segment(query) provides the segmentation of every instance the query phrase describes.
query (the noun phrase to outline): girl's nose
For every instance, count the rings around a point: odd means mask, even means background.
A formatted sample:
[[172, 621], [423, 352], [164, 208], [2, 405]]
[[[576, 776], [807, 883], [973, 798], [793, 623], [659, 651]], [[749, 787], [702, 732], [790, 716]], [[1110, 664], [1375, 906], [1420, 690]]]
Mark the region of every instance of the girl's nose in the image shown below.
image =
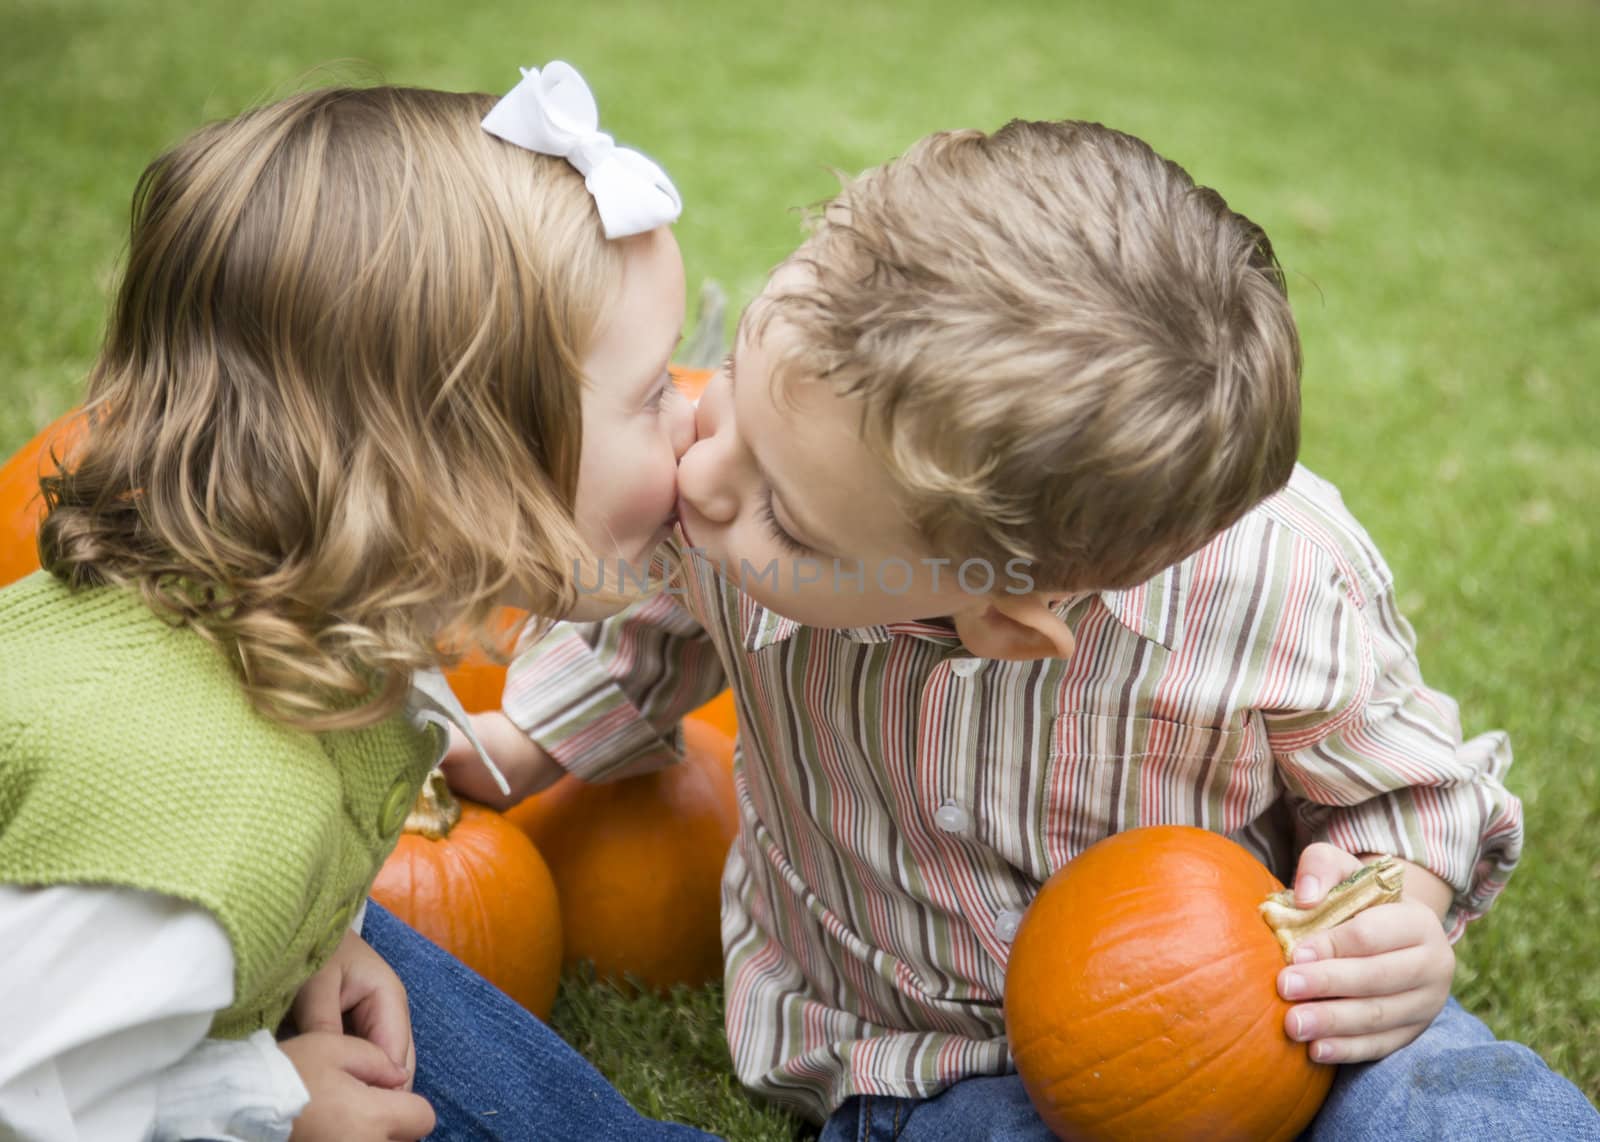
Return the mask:
[[720, 421], [726, 419], [724, 405], [729, 403], [728, 381], [724, 370], [719, 369], [711, 377], [693, 405], [696, 440], [715, 436]]
[[669, 410], [670, 422], [668, 428], [671, 445], [675, 459], [680, 460], [697, 439], [697, 413], [694, 403], [681, 395], [671, 399]]

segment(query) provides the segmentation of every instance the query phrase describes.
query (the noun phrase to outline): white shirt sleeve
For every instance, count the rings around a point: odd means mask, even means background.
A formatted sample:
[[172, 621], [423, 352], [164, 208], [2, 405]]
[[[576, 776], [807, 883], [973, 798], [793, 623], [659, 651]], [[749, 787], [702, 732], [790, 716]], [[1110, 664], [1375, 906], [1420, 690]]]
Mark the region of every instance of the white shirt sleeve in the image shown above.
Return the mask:
[[0, 885], [0, 1110], [0, 1136], [28, 1142], [202, 1137], [249, 1142], [285, 1139], [308, 1096], [293, 1066], [265, 1030], [239, 1042], [204, 1038], [215, 1013], [232, 1003], [234, 960], [226, 933], [206, 910], [174, 898], [130, 889], [76, 885], [35, 888]]

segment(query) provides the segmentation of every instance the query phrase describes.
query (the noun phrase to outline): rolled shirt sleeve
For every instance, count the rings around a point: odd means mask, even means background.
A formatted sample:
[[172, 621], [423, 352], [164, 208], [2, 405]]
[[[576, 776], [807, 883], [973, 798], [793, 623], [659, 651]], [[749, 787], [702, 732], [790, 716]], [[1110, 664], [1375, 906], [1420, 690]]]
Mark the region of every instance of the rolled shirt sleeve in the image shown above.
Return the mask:
[[599, 623], [561, 624], [543, 638], [521, 647], [509, 670], [502, 708], [506, 715], [570, 773], [585, 781], [605, 781], [656, 770], [676, 762], [681, 755], [678, 725], [684, 715], [715, 696], [726, 684], [724, 670], [709, 636], [675, 594], [661, 593], [635, 604], [614, 617]]
[[1334, 568], [1309, 611], [1311, 637], [1273, 639], [1274, 647], [1301, 693], [1286, 696], [1278, 712], [1264, 712], [1270, 744], [1293, 808], [1300, 847], [1321, 840], [1354, 853], [1390, 853], [1428, 869], [1452, 886], [1455, 898], [1444, 922], [1451, 941], [1459, 938], [1468, 922], [1482, 915], [1504, 887], [1523, 847], [1522, 804], [1504, 785], [1512, 757], [1508, 735], [1494, 730], [1464, 741], [1456, 701], [1424, 684], [1418, 664], [1414, 631], [1398, 609], [1386, 568], [1379, 563], [1357, 579]]

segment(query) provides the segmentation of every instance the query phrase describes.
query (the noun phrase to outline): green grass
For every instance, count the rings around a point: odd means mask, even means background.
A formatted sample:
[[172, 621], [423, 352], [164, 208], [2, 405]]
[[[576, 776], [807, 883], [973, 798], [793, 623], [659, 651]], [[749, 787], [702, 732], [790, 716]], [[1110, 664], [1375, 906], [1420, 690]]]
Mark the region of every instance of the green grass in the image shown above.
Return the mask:
[[[1430, 682], [1459, 698], [1467, 732], [1505, 726], [1518, 749], [1510, 784], [1526, 803], [1529, 847], [1508, 893], [1460, 945], [1459, 997], [1502, 1035], [1526, 1042], [1600, 1098], [1600, 617], [1595, 362], [1600, 359], [1600, 151], [1593, 134], [1600, 117], [1600, 10], [1582, 0], [1351, 0], [1340, 5], [1123, 3], [818, 0], [800, 6], [709, 3], [376, 4], [342, 0], [185, 4], [127, 0], [7, 0], [0, 29], [0, 452], [8, 452], [73, 399], [97, 341], [135, 177], [152, 154], [196, 124], [293, 86], [317, 65], [339, 60], [338, 74], [444, 87], [503, 91], [522, 65], [562, 56], [584, 69], [599, 95], [606, 128], [651, 152], [675, 176], [689, 206], [679, 229], [692, 281], [713, 276], [743, 301], [797, 239], [796, 208], [830, 191], [829, 166], [852, 170], [886, 158], [932, 128], [997, 125], [1008, 117], [1092, 117], [1144, 136], [1267, 227], [1289, 272], [1306, 345], [1304, 459], [1339, 484], [1392, 563]], [[743, 1138], [788, 1138], [788, 1120], [756, 1117], [721, 1067], [714, 993], [632, 1005], [579, 982], [566, 990], [559, 1026], [644, 1106]], [[693, 1064], [657, 1049], [668, 1034], [694, 1041]]]
[[781, 1142], [815, 1136], [815, 1129], [778, 1109], [756, 1101], [733, 1076], [721, 1020], [722, 988], [716, 985], [695, 989], [680, 987], [664, 998], [597, 981], [586, 963], [564, 976], [550, 1024], [614, 1083], [641, 1113], [654, 1118], [683, 1122], [739, 1142]]

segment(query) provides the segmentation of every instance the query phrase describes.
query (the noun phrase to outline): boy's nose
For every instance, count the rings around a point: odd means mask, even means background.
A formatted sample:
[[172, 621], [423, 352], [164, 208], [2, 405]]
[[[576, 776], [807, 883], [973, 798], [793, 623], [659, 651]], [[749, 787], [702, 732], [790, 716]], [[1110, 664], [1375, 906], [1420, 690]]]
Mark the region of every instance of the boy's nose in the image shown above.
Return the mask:
[[679, 458], [678, 477], [679, 494], [697, 513], [718, 524], [731, 523], [737, 516], [738, 505], [732, 452], [736, 446], [733, 427], [722, 406], [727, 395], [718, 388], [726, 386], [726, 379], [719, 374], [714, 377], [694, 409], [694, 441]]
[[727, 466], [719, 462], [715, 441], [701, 438], [685, 453], [679, 464], [677, 476], [679, 497], [699, 515], [718, 525], [731, 524], [737, 517], [738, 501], [728, 476]]

